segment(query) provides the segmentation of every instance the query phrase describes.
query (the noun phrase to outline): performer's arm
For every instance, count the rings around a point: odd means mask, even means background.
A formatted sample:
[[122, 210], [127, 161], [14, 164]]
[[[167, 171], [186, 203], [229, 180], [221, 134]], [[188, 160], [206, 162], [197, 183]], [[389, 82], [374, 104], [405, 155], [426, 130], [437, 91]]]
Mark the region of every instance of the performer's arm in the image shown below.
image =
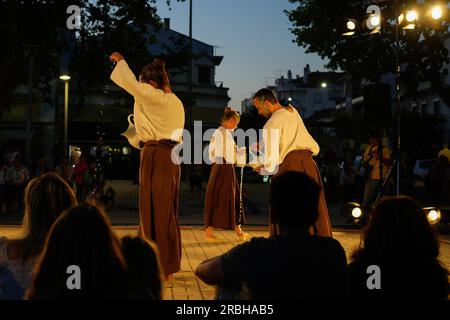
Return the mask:
[[215, 146], [216, 144], [215, 139], [216, 141], [215, 134], [213, 134], [212, 139], [211, 137], [210, 143], [208, 147], [208, 153], [209, 159], [211, 163], [215, 163], [216, 146]]
[[279, 143], [281, 134], [280, 132], [281, 130], [277, 128], [265, 127], [263, 130], [263, 141], [262, 145], [263, 145], [262, 151], [263, 155], [260, 159], [266, 173], [269, 174], [276, 173], [279, 163]]
[[137, 99], [140, 99], [144, 97], [147, 99], [155, 100], [155, 102], [163, 99], [164, 93], [162, 90], [156, 89], [151, 85], [146, 83], [142, 83], [138, 81], [126, 62], [123, 58], [117, 58], [117, 63], [110, 77], [112, 81], [132, 95]]

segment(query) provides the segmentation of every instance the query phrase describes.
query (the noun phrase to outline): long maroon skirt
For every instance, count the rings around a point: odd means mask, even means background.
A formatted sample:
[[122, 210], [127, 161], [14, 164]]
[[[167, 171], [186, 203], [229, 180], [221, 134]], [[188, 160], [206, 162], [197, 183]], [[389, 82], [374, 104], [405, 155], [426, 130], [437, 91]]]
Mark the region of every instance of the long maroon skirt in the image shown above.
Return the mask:
[[[318, 207], [318, 219], [312, 231], [314, 233], [321, 236], [332, 237], [332, 229], [325, 197], [323, 185], [318, 166], [312, 157], [312, 153], [308, 150], [295, 150], [288, 153], [283, 161], [279, 166], [277, 174], [274, 177], [288, 171], [295, 171], [304, 173], [313, 179], [321, 188]], [[271, 234], [276, 234], [276, 228], [271, 223]], [[300, 194], [298, 198], [302, 198]]]
[[215, 163], [212, 166], [210, 176], [206, 190], [204, 214], [205, 224], [206, 227], [212, 227], [224, 229], [234, 229], [236, 226], [244, 223], [244, 219], [243, 208], [240, 208], [239, 193], [239, 187], [235, 171], [235, 168], [233, 164], [229, 164], [224, 162], [223, 164]]
[[140, 176], [139, 205], [140, 217], [139, 236], [155, 242], [158, 247], [160, 256], [160, 260], [164, 273], [167, 275], [180, 271], [181, 255], [181, 236], [178, 221], [179, 198], [180, 166], [173, 163], [171, 157], [171, 152], [175, 143], [168, 141], [150, 141], [145, 144], [141, 155]]

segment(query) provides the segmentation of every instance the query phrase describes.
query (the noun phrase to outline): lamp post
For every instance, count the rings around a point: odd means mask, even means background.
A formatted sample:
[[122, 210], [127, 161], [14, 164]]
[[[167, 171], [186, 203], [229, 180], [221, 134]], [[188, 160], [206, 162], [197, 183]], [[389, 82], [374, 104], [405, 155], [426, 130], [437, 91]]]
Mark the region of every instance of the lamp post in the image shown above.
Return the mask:
[[[398, 0], [393, 0], [395, 8], [395, 67], [396, 89], [396, 155], [395, 159], [396, 163], [396, 195], [400, 195], [401, 159], [401, 103], [400, 80], [401, 75], [400, 56], [400, 30], [412, 30], [416, 27], [419, 16], [418, 12], [414, 10], [406, 10], [400, 13], [397, 4], [398, 6]], [[381, 13], [379, 7], [376, 6], [370, 6], [368, 12], [370, 14], [367, 20], [369, 22], [369, 34], [379, 33], [381, 26]], [[444, 15], [443, 6], [436, 4], [430, 8], [428, 15], [435, 22], [442, 20]], [[346, 25], [342, 32], [342, 36], [351, 36], [355, 34], [357, 30], [357, 25], [356, 20], [351, 19], [347, 19]], [[376, 7], [377, 10], [372, 10]]]
[[68, 102], [69, 96], [69, 86], [70, 76], [66, 74], [64, 74], [59, 77], [61, 79], [60, 80], [64, 81], [65, 86], [64, 103], [64, 157], [68, 157], [68, 106], [69, 100]]

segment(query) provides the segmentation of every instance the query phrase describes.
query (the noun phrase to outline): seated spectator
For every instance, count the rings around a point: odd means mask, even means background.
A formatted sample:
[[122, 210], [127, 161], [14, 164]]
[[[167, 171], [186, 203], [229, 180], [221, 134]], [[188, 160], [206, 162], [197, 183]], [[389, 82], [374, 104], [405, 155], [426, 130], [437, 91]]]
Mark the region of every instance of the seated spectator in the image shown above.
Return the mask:
[[[273, 179], [270, 190], [270, 208], [273, 214], [274, 221], [279, 229], [279, 235], [268, 238], [254, 238], [249, 242], [239, 245], [222, 255], [201, 263], [196, 270], [196, 275], [207, 284], [222, 286], [222, 292], [232, 290], [231, 294], [232, 298], [269, 299], [303, 299], [346, 298], [346, 257], [342, 246], [334, 239], [310, 234], [309, 230], [315, 223], [318, 217], [318, 206], [320, 187], [310, 178], [303, 173], [295, 172], [287, 172]], [[231, 298], [223, 296], [219, 292], [219, 298]], [[236, 294], [236, 289], [242, 292]]]
[[[133, 281], [127, 270], [125, 260], [121, 251], [120, 242], [114, 234], [109, 221], [102, 209], [92, 204], [84, 203], [64, 212], [57, 220], [50, 231], [45, 248], [39, 258], [34, 272], [32, 286], [27, 295], [27, 299], [47, 300], [62, 299], [136, 299], [141, 298], [142, 286]], [[79, 288], [70, 288], [67, 284], [69, 275], [67, 267], [75, 265], [80, 269]]]
[[[350, 292], [353, 299], [446, 299], [448, 295], [448, 270], [438, 261], [439, 251], [439, 242], [434, 228], [430, 225], [422, 208], [412, 199], [408, 197], [402, 196], [385, 199], [377, 205], [365, 232], [362, 236], [360, 248], [353, 253], [351, 262], [349, 266]], [[380, 268], [380, 280], [381, 289], [375, 289], [369, 290], [367, 284], [368, 276], [367, 267], [374, 264]]]
[[0, 156], [0, 214], [4, 213], [3, 212], [3, 205], [5, 202], [5, 178], [6, 172], [8, 169], [2, 158]]
[[19, 206], [23, 203], [23, 198], [24, 190], [30, 180], [30, 173], [28, 169], [22, 164], [22, 158], [18, 153], [13, 161], [13, 165], [8, 169], [5, 176], [6, 186], [6, 197], [8, 206], [7, 211], [14, 214], [19, 212]]
[[52, 173], [48, 173], [40, 177], [34, 178], [28, 185], [25, 191], [25, 214], [23, 222], [23, 235], [17, 239], [9, 239], [5, 237], [0, 237], [0, 285], [0, 299], [22, 299], [26, 290], [31, 286], [31, 274], [37, 257], [43, 249], [47, 235], [52, 225], [59, 215], [66, 209], [76, 204], [76, 198], [71, 188], [58, 176]]
[[131, 237], [127, 236], [127, 237], [122, 238], [122, 251], [130, 274], [133, 278], [135, 280], [144, 286], [143, 296], [146, 294], [156, 300], [161, 300], [162, 275], [162, 271], [159, 259], [159, 254], [156, 245], [146, 240], [144, 240], [138, 237]]

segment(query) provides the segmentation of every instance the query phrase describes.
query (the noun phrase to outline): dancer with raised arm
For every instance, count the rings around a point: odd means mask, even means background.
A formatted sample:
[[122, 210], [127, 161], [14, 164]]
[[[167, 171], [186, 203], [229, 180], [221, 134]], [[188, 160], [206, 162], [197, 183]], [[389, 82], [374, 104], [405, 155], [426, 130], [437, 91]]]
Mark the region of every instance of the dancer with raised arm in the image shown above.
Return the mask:
[[126, 62], [120, 53], [114, 52], [109, 58], [117, 63], [111, 75], [111, 79], [134, 97], [134, 120], [138, 137], [143, 147], [140, 165], [140, 179], [139, 202], [140, 219], [139, 236], [155, 242], [159, 249], [161, 264], [167, 280], [172, 280], [172, 274], [180, 271], [181, 253], [181, 238], [178, 220], [180, 172], [180, 166], [172, 161], [171, 153], [174, 146], [181, 142], [185, 116], [182, 101], [172, 92], [164, 61], [158, 58], [143, 68], [138, 81]]

